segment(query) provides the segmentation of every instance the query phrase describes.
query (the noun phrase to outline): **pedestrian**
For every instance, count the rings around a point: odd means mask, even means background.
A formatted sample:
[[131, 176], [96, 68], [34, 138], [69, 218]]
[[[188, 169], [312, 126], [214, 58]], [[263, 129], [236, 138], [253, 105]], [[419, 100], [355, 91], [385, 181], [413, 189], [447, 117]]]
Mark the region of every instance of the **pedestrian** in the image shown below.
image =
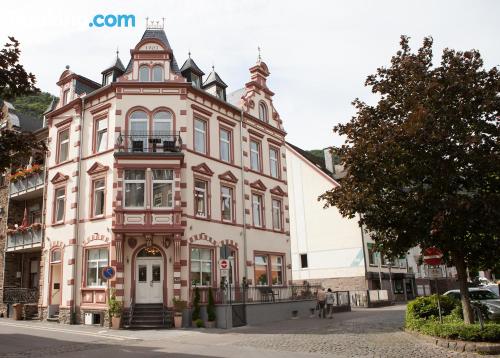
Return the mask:
[[328, 288], [326, 295], [325, 301], [326, 303], [326, 313], [328, 317], [328, 318], [332, 319], [333, 317], [333, 306], [335, 302], [335, 298], [334, 294], [331, 289], [332, 288]]
[[317, 296], [317, 305], [319, 312], [318, 314], [319, 318], [325, 318], [325, 306], [326, 294], [324, 288], [320, 288], [318, 291]]

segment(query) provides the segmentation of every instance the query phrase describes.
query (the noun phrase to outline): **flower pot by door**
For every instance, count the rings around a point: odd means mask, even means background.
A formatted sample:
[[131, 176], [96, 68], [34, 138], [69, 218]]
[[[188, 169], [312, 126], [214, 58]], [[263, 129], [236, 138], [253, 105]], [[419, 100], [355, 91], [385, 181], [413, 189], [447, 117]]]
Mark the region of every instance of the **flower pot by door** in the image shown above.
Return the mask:
[[182, 328], [182, 315], [175, 315], [174, 318], [174, 324], [175, 328]]
[[112, 329], [120, 329], [121, 323], [121, 317], [112, 317]]

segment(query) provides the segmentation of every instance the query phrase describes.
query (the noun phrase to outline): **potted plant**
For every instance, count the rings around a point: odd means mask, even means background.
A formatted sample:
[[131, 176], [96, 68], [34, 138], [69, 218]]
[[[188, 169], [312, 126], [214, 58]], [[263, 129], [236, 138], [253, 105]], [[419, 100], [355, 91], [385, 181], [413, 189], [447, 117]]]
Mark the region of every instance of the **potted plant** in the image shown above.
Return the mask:
[[209, 286], [208, 294], [208, 298], [207, 311], [208, 321], [206, 327], [209, 328], [215, 328], [216, 313], [214, 300], [212, 288], [210, 287]]
[[178, 300], [175, 298], [173, 299], [174, 311], [174, 327], [177, 328], [182, 328], [182, 315], [184, 310], [187, 306], [187, 302], [186, 301]]
[[113, 292], [109, 299], [108, 306], [109, 306], [109, 310], [108, 310], [111, 320], [112, 325], [112, 329], [120, 329], [121, 324], [122, 308], [122, 302], [117, 300], [115, 295]]
[[196, 328], [196, 321], [200, 319], [200, 296], [199, 287], [195, 286], [193, 302], [192, 309], [192, 326]]

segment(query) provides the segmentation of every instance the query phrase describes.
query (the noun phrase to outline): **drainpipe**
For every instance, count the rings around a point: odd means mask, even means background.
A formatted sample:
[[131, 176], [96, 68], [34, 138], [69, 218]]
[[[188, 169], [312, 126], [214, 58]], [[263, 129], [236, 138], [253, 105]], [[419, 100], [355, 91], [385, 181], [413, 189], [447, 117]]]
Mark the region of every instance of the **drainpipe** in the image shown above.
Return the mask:
[[84, 106], [85, 102], [84, 98], [81, 98], [80, 122], [79, 141], [78, 159], [77, 172], [78, 172], [77, 181], [76, 204], [77, 202], [76, 209], [75, 218], [76, 220], [74, 228], [74, 238], [75, 242], [73, 246], [73, 256], [74, 262], [72, 272], [72, 276], [74, 280], [73, 289], [73, 299], [72, 303], [70, 323], [75, 324], [76, 322], [76, 310], [77, 288], [77, 267], [79, 260], [77, 259], [78, 255], [79, 241], [79, 231], [80, 209], [80, 200], [81, 188], [82, 188], [80, 179], [82, 176], [81, 170], [82, 160], [83, 143], [84, 113]]
[[243, 238], [244, 260], [244, 267], [245, 277], [248, 283], [247, 253], [247, 246], [246, 223], [246, 214], [245, 210], [246, 206], [245, 193], [245, 183], [244, 185], [245, 179], [243, 148], [243, 120], [244, 116], [243, 107], [240, 110], [240, 146], [241, 168], [242, 183], [241, 190], [243, 207], [242, 205], [243, 227]]

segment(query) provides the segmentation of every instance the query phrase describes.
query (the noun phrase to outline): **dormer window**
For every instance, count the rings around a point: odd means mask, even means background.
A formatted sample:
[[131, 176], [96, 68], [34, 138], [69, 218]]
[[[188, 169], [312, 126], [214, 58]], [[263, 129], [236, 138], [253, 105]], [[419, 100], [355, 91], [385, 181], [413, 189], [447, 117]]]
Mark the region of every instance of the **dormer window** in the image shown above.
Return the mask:
[[221, 88], [217, 87], [216, 91], [217, 95], [218, 98], [222, 100], [224, 100], [224, 90]]
[[193, 86], [199, 88], [201, 87], [201, 83], [200, 78], [199, 76], [195, 74], [191, 74], [191, 81]]
[[164, 80], [163, 71], [163, 67], [158, 65], [156, 66], [154, 66], [152, 72], [152, 80], [155, 82], [160, 82]]
[[68, 103], [69, 99], [69, 91], [71, 90], [67, 89], [63, 92], [63, 105], [66, 105]]
[[268, 122], [268, 116], [267, 109], [266, 105], [262, 102], [260, 102], [259, 105], [259, 119], [264, 122]]
[[148, 66], [141, 66], [139, 69], [139, 81], [142, 82], [148, 82], [150, 81], [150, 77], [149, 68]]
[[111, 72], [107, 74], [106, 73], [104, 80], [104, 85], [107, 85], [111, 83], [112, 81], [112, 72]]

